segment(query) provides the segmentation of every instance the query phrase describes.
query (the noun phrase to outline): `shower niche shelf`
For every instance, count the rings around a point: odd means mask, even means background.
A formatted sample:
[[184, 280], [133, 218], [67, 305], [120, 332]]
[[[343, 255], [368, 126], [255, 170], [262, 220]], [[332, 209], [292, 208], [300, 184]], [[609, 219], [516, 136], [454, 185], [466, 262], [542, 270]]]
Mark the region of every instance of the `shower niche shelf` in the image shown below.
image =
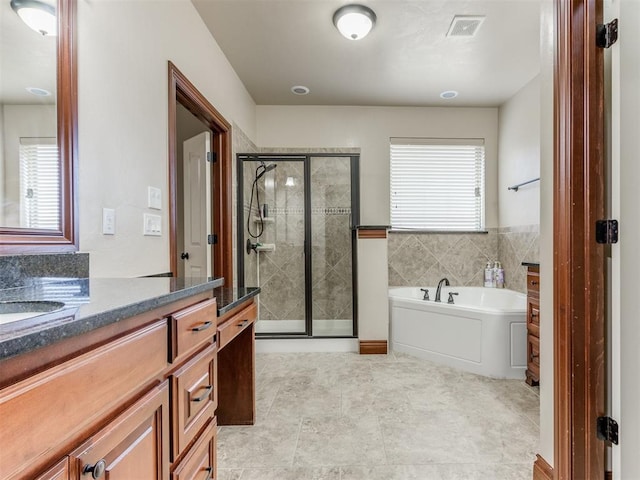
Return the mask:
[[263, 217], [262, 219], [259, 217], [253, 217], [253, 221], [257, 223], [261, 223], [261, 219], [263, 223], [272, 223], [276, 220], [272, 217]]

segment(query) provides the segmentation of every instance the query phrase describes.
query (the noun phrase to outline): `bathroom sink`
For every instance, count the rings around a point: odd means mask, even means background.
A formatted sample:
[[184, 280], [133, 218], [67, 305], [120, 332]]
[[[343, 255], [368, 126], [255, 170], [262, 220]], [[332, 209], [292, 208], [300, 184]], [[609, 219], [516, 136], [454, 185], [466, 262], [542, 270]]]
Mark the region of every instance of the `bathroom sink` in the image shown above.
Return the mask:
[[38, 316], [47, 313], [62, 309], [65, 305], [65, 303], [53, 301], [2, 301], [0, 304], [0, 324], [4, 324]]

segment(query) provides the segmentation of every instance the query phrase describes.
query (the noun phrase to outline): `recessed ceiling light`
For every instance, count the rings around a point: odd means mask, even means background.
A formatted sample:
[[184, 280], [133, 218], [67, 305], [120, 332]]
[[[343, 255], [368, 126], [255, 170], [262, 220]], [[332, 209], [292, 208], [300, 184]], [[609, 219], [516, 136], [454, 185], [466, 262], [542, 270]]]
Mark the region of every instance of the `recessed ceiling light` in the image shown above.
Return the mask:
[[300, 85], [296, 85], [298, 86], [293, 86], [291, 89], [292, 93], [296, 94], [297, 95], [306, 95], [310, 93], [310, 89], [308, 87]]
[[449, 91], [445, 91], [440, 94], [440, 97], [444, 99], [450, 99], [454, 98], [458, 96], [458, 92], [456, 91], [451, 90]]
[[44, 89], [35, 87], [27, 87], [26, 90], [30, 93], [36, 96], [50, 96], [51, 94], [52, 93]]

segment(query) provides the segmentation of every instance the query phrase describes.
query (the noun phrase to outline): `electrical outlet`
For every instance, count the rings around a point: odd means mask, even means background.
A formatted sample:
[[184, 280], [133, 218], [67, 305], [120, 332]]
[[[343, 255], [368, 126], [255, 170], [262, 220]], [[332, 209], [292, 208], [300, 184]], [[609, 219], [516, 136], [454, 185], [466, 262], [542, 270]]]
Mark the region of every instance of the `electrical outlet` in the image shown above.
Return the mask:
[[162, 206], [162, 196], [160, 188], [148, 186], [148, 208], [153, 209], [161, 210]]
[[162, 233], [161, 228], [161, 216], [157, 215], [149, 214], [144, 213], [143, 218], [143, 234], [147, 236], [161, 236]]
[[102, 215], [102, 231], [103, 235], [115, 235], [115, 210], [108, 208], [103, 208]]

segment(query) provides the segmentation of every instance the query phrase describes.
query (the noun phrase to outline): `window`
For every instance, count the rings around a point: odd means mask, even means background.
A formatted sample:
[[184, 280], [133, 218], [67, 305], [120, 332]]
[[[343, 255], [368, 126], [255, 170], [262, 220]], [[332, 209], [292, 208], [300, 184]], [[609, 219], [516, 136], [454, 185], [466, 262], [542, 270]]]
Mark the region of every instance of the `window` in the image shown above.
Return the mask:
[[20, 203], [21, 227], [26, 228], [60, 230], [60, 163], [56, 138], [20, 138], [19, 152], [20, 162], [20, 190], [21, 198]]
[[431, 230], [440, 231], [480, 231], [484, 229], [484, 141], [477, 139], [424, 139], [392, 138], [390, 150], [391, 160], [391, 225], [393, 229]]

